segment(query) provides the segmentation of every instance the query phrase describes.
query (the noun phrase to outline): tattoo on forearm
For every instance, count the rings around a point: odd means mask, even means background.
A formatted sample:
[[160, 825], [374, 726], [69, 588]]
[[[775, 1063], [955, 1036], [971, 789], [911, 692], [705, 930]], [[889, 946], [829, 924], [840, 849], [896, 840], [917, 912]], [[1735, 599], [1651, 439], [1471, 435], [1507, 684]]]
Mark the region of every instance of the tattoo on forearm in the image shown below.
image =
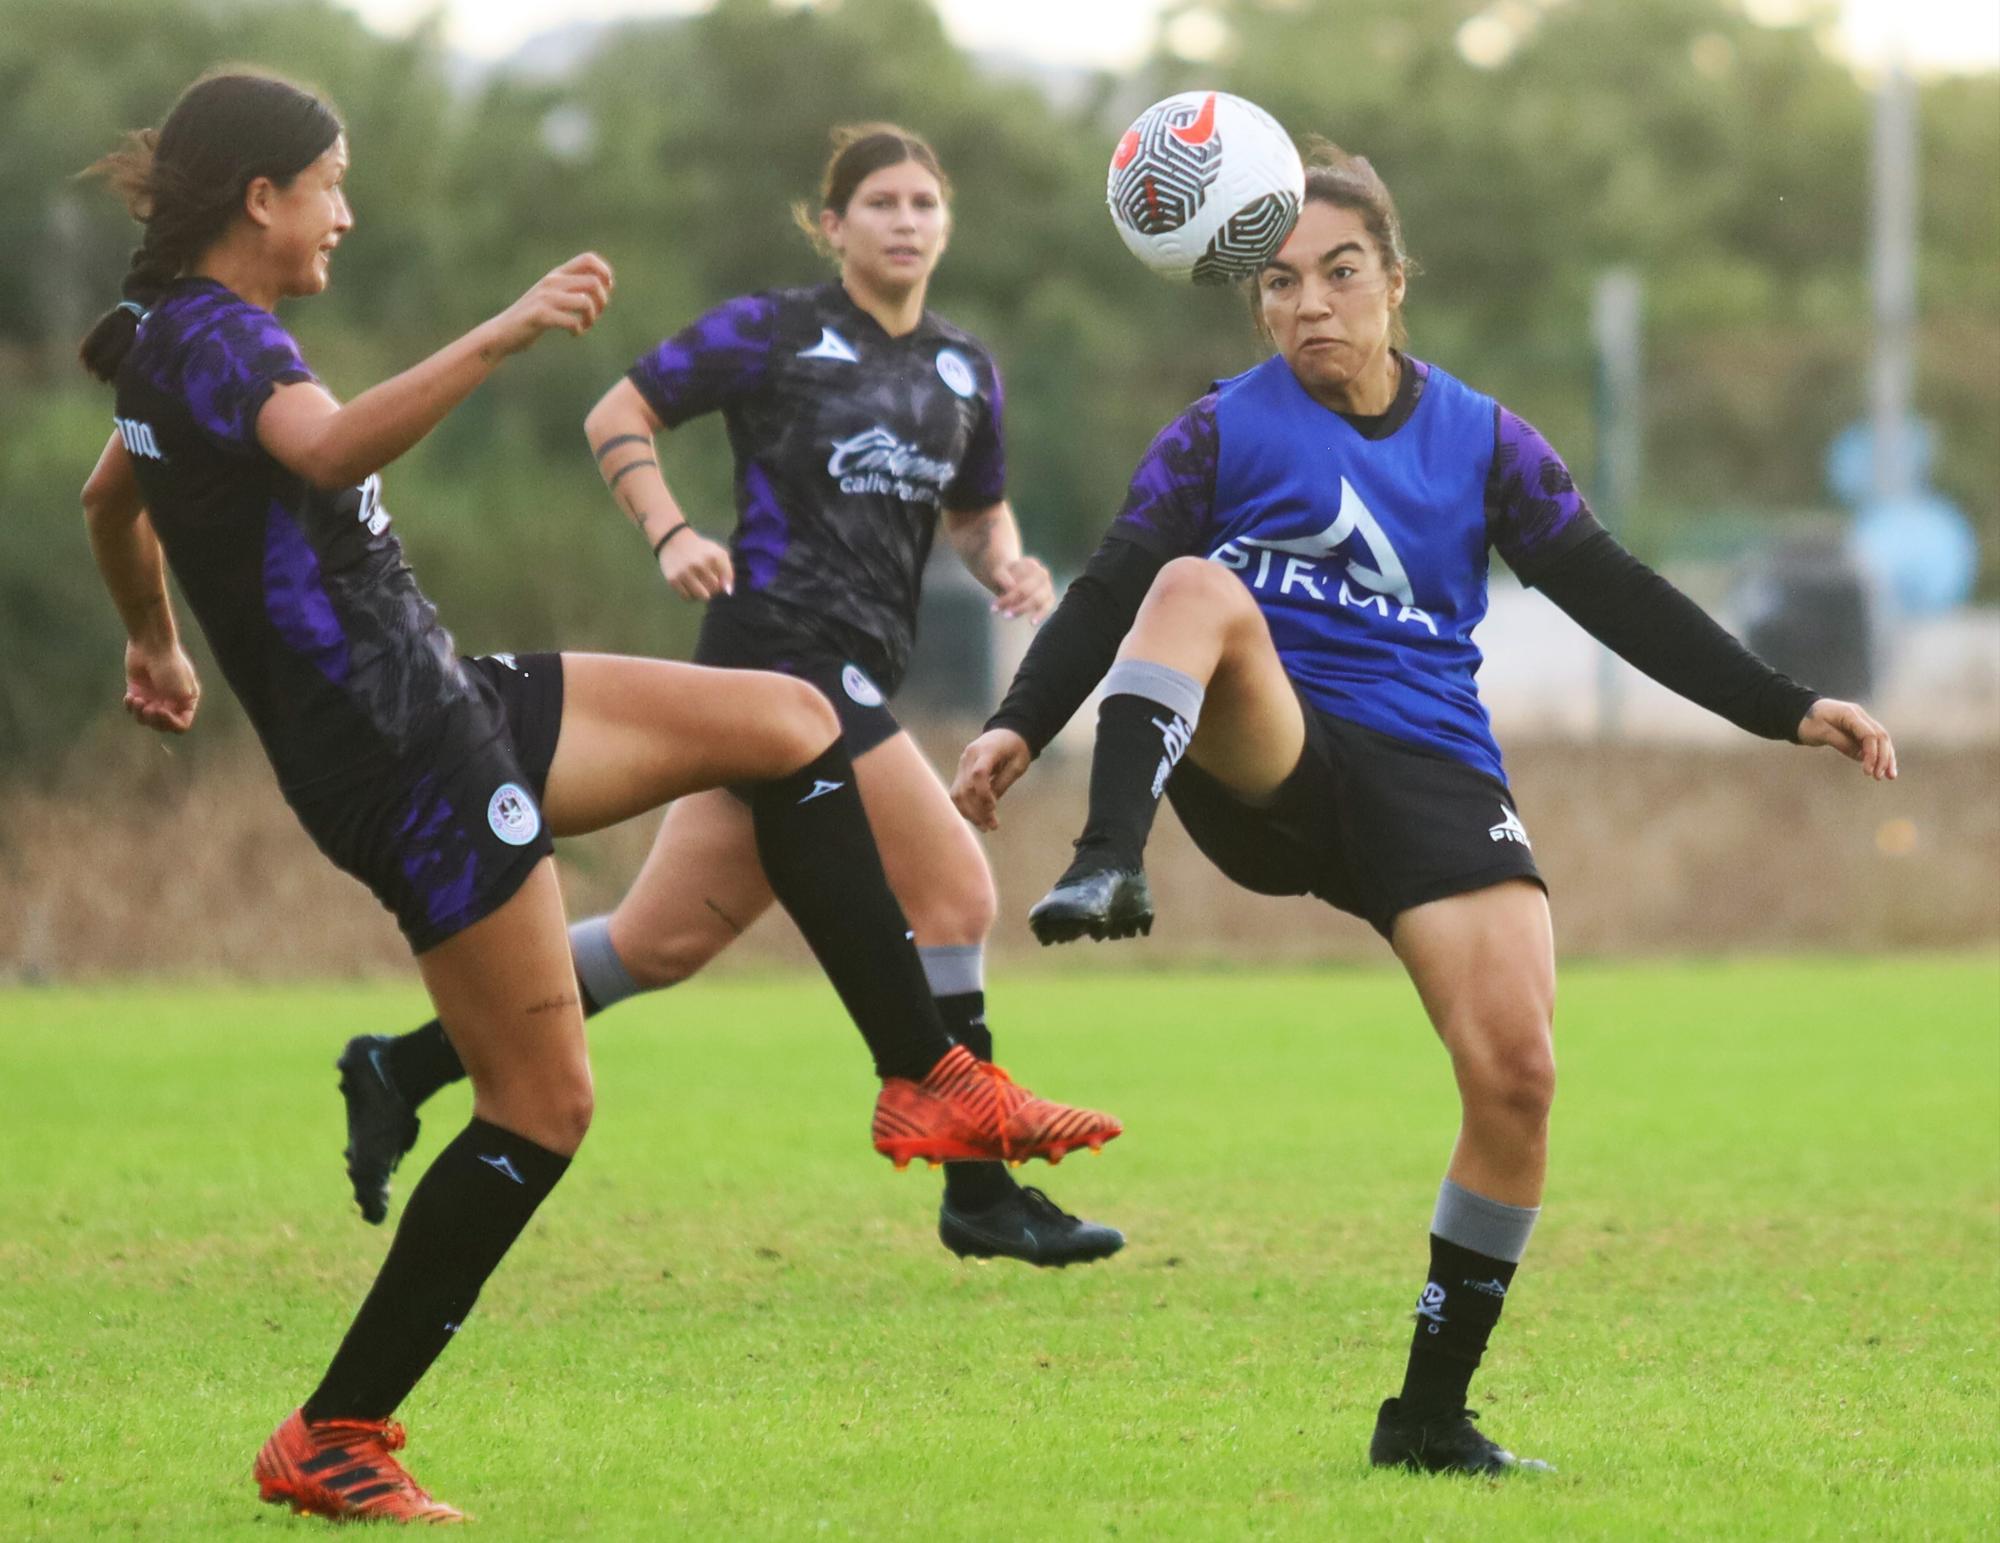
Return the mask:
[[616, 489], [619, 482], [625, 478], [629, 473], [642, 467], [657, 467], [658, 463], [655, 459], [648, 457], [638, 459], [626, 464], [607, 478], [607, 487], [612, 490]]
[[625, 434], [614, 436], [595, 448], [594, 457], [600, 465], [608, 454], [614, 449], [627, 444], [640, 443], [651, 445], [652, 441], [649, 436], [638, 434]]

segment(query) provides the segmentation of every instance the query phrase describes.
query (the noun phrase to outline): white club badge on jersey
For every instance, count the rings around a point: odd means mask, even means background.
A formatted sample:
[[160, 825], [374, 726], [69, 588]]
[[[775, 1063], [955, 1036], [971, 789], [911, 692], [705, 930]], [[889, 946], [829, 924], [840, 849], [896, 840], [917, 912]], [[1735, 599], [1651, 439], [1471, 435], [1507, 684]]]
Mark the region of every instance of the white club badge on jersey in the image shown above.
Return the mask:
[[498, 839], [511, 846], [524, 846], [534, 840], [541, 830], [541, 817], [533, 799], [518, 785], [508, 781], [496, 789], [489, 801], [488, 816], [489, 825]]
[[961, 398], [970, 398], [976, 394], [977, 384], [971, 365], [962, 354], [951, 348], [940, 349], [936, 359], [936, 366], [938, 374], [947, 387]]
[[843, 668], [841, 678], [843, 688], [848, 696], [860, 706], [872, 708], [883, 706], [885, 699], [883, 693], [867, 674], [854, 664], [848, 663]]

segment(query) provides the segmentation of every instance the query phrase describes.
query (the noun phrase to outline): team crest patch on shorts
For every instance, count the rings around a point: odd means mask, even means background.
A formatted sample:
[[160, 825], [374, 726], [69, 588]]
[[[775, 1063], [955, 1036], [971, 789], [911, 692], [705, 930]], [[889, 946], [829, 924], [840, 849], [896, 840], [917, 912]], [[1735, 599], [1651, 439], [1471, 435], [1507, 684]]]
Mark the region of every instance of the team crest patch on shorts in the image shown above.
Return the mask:
[[500, 840], [512, 846], [524, 846], [534, 840], [541, 830], [541, 817], [532, 797], [517, 784], [508, 781], [495, 790], [489, 802], [488, 817], [490, 827]]
[[949, 389], [962, 398], [969, 398], [976, 394], [977, 385], [971, 366], [963, 355], [952, 349], [944, 348], [936, 356], [936, 366], [939, 376]]
[[870, 677], [857, 666], [850, 663], [844, 666], [841, 675], [842, 686], [848, 696], [860, 706], [871, 708], [883, 706], [885, 699], [883, 693]]

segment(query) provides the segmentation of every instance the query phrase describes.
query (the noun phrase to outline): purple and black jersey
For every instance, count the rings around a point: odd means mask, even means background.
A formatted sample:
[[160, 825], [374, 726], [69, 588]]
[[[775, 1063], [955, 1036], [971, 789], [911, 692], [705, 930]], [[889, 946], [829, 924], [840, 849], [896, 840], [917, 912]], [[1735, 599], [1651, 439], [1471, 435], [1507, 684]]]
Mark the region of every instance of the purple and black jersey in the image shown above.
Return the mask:
[[1283, 359], [1275, 357], [1197, 401], [1158, 436], [1137, 470], [1112, 533], [1161, 557], [1201, 555], [1236, 570], [1259, 604], [1287, 672], [1317, 707], [1381, 733], [1429, 747], [1504, 780], [1501, 759], [1474, 684], [1481, 657], [1470, 636], [1486, 611], [1487, 550], [1496, 549], [1525, 581], [1599, 527], [1559, 457], [1531, 425], [1446, 373], [1410, 358], [1396, 405], [1378, 421], [1353, 420], [1313, 401]]
[[736, 597], [712, 600], [711, 607], [754, 606], [841, 652], [862, 652], [886, 691], [900, 683], [913, 644], [920, 584], [941, 509], [957, 512], [986, 508], [1005, 497], [1001, 381], [990, 355], [977, 340], [927, 311], [911, 334], [892, 338], [835, 282], [807, 289], [768, 292], [731, 299], [638, 360], [628, 376], [669, 429], [707, 412], [721, 411], [735, 457], [738, 524], [730, 542], [738, 581]]
[[208, 279], [192, 279], [174, 285], [147, 316], [117, 378], [117, 421], [162, 547], [224, 674], [242, 702], [289, 797], [318, 795], [439, 750], [448, 732], [467, 751], [501, 731], [501, 720], [460, 668], [450, 636], [415, 583], [381, 502], [379, 478], [333, 491], [318, 489], [271, 458], [256, 439], [257, 415], [277, 386], [314, 379], [295, 342], [275, 317]]

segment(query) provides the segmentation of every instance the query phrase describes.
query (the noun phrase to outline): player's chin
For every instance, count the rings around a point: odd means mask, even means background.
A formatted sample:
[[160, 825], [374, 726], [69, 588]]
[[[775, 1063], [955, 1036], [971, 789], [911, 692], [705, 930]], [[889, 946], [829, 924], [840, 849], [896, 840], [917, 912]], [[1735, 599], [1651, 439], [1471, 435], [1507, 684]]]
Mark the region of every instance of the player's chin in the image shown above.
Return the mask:
[[295, 298], [309, 297], [323, 292], [330, 284], [330, 254], [322, 252], [314, 255], [295, 276], [293, 284], [288, 287], [288, 294]]
[[1291, 354], [1290, 362], [1295, 374], [1307, 384], [1336, 385], [1345, 383], [1350, 376], [1348, 351], [1338, 343], [1319, 342], [1302, 345]]

